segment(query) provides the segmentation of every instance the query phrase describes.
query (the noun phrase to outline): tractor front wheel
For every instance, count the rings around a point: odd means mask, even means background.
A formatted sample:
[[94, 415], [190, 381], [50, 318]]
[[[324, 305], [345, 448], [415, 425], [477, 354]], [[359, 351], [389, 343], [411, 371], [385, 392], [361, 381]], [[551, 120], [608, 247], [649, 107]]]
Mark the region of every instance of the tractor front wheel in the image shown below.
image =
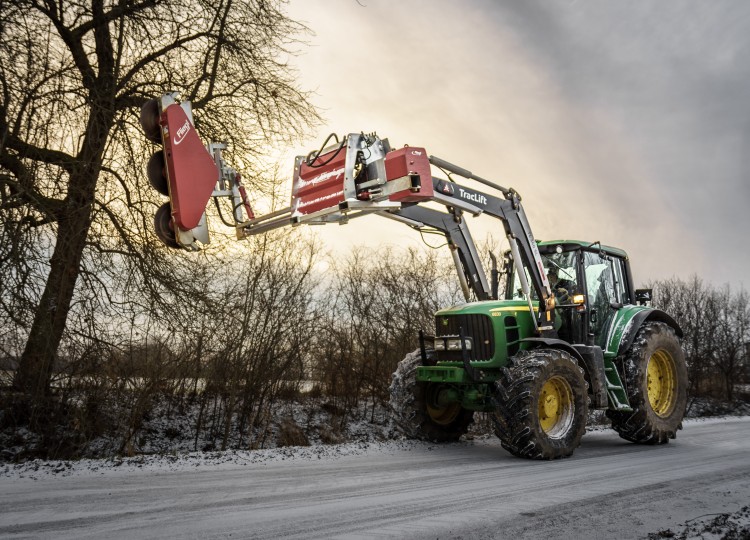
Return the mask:
[[496, 384], [496, 408], [492, 415], [495, 431], [505, 449], [517, 457], [551, 460], [570, 456], [579, 445], [585, 430], [588, 411], [588, 390], [583, 371], [568, 353], [554, 349], [539, 349], [521, 352], [511, 360], [511, 364]]
[[[393, 375], [390, 391], [390, 406], [392, 419], [400, 431], [409, 438], [439, 442], [451, 442], [459, 440], [468, 430], [469, 425], [473, 422], [473, 411], [465, 409], [457, 402], [441, 403], [440, 394], [446, 385], [417, 381], [417, 368], [422, 365], [421, 352], [417, 350], [407, 355], [399, 364]], [[428, 359], [434, 354], [431, 350], [427, 350]]]
[[673, 329], [664, 323], [656, 322], [648, 322], [640, 328], [633, 344], [623, 360], [624, 380], [632, 412], [616, 411], [607, 410], [607, 416], [612, 420], [612, 426], [623, 439], [640, 444], [665, 444], [675, 437], [677, 432], [681, 427], [687, 401], [687, 369], [681, 345]]

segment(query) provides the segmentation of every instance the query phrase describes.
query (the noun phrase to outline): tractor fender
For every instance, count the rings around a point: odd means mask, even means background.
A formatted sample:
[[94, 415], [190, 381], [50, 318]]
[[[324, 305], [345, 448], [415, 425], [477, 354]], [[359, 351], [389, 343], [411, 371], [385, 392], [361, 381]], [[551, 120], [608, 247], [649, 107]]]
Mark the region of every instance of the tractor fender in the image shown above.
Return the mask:
[[592, 405], [596, 408], [605, 408], [607, 403], [606, 382], [603, 355], [601, 348], [596, 346], [588, 346], [580, 345], [574, 346], [562, 340], [547, 338], [527, 338], [520, 341], [532, 344], [530, 348], [544, 347], [562, 350], [570, 354], [577, 361], [579, 366], [584, 370], [592, 397]]
[[579, 365], [584, 366], [584, 360], [580, 353], [572, 346], [567, 342], [559, 339], [535, 337], [531, 337], [520, 340], [523, 343], [529, 343], [533, 349], [534, 348], [544, 347], [558, 349], [565, 351], [575, 358], [579, 363]]
[[679, 338], [683, 338], [683, 332], [678, 323], [668, 314], [661, 310], [653, 308], [648, 308], [637, 312], [629, 323], [627, 328], [620, 342], [617, 352], [618, 356], [628, 351], [632, 344], [639, 330], [645, 322], [662, 322], [673, 328], [676, 334]]

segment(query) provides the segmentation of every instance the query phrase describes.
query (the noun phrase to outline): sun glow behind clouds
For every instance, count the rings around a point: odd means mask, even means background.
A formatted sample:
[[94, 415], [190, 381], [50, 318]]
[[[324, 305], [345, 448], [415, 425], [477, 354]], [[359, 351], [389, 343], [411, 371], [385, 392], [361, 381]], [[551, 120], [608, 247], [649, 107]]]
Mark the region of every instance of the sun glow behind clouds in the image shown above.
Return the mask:
[[[297, 60], [302, 86], [316, 90], [315, 100], [325, 119], [324, 126], [282, 159], [292, 164], [293, 156], [316, 148], [329, 132], [376, 131], [395, 147], [407, 144], [426, 147], [428, 152], [520, 192], [537, 238], [580, 238], [620, 246], [631, 254], [637, 282], [696, 272], [715, 282], [749, 283], [743, 272], [748, 255], [728, 252], [721, 270], [709, 262], [709, 249], [722, 249], [732, 241], [710, 243], [710, 226], [721, 231], [721, 209], [710, 218], [695, 213], [705, 178], [686, 169], [685, 162], [700, 166], [695, 157], [702, 148], [707, 120], [688, 98], [696, 77], [682, 76], [690, 69], [725, 72], [734, 69], [731, 58], [710, 50], [703, 59], [699, 46], [681, 50], [681, 31], [689, 42], [712, 46], [690, 20], [691, 12], [679, 13], [642, 8], [624, 10], [615, 3], [588, 2], [557, 4], [425, 1], [391, 2], [368, 0], [365, 8], [353, 0], [296, 1], [289, 6], [290, 16], [307, 24], [316, 34]], [[345, 253], [357, 245], [422, 245], [418, 234], [401, 225], [378, 217], [365, 217], [344, 227], [328, 226], [315, 229], [333, 252]], [[489, 233], [502, 238], [502, 228], [494, 219], [480, 218], [470, 224], [477, 240]], [[733, 169], [726, 167], [713, 177], [719, 192], [724, 179]], [[740, 158], [724, 152], [723, 159], [735, 163], [733, 174], [741, 174]], [[722, 17], [704, 17], [706, 25], [721, 25]], [[719, 63], [710, 60], [712, 54], [724, 59]]]

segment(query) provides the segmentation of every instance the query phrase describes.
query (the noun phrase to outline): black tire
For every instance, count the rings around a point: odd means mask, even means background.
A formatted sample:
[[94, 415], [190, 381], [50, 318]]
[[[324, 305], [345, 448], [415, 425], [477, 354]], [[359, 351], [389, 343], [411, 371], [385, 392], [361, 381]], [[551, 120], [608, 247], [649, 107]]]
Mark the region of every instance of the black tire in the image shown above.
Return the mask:
[[[396, 426], [406, 437], [434, 442], [451, 442], [459, 440], [467, 431], [474, 418], [473, 412], [462, 407], [458, 403], [445, 407], [440, 407], [434, 404], [434, 398], [443, 385], [416, 381], [417, 368], [423, 364], [420, 351], [416, 350], [405, 357], [399, 364], [392, 377], [390, 388], [390, 402], [391, 416]], [[432, 350], [427, 350], [428, 358], [432, 357]]]
[[623, 439], [640, 444], [665, 444], [676, 437], [676, 432], [681, 429], [687, 401], [687, 391], [688, 383], [686, 363], [680, 342], [673, 329], [666, 324], [658, 322], [647, 322], [640, 328], [632, 345], [623, 360], [624, 381], [632, 412], [615, 411], [607, 410], [607, 416], [612, 420], [612, 426]]
[[147, 164], [147, 175], [149, 182], [154, 189], [162, 195], [169, 196], [168, 181], [166, 174], [166, 166], [164, 152], [159, 150], [150, 157]]
[[176, 240], [175, 232], [172, 225], [171, 208], [170, 203], [166, 202], [155, 212], [154, 224], [156, 235], [165, 245], [171, 248], [179, 249], [181, 247]]
[[159, 106], [156, 99], [152, 99], [147, 101], [142, 105], [139, 118], [141, 126], [146, 137], [150, 141], [158, 144], [162, 144], [161, 133]]
[[496, 383], [496, 409], [491, 415], [496, 433], [505, 449], [515, 456], [531, 459], [548, 460], [569, 457], [579, 445], [585, 431], [588, 412], [588, 389], [583, 370], [567, 352], [553, 349], [537, 349], [521, 352], [511, 360], [511, 364]]

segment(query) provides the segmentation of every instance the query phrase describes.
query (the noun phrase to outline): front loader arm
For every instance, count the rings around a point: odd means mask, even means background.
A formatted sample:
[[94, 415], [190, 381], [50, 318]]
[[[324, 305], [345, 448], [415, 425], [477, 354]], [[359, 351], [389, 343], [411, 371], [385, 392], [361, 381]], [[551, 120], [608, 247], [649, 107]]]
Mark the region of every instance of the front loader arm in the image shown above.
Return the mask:
[[430, 162], [444, 170], [479, 182], [492, 187], [503, 194], [504, 199], [450, 181], [433, 178], [434, 190], [434, 200], [451, 208], [456, 208], [474, 215], [487, 214], [500, 220], [510, 244], [516, 271], [521, 281], [523, 291], [533, 312], [530, 287], [526, 279], [526, 270], [531, 281], [531, 285], [540, 300], [539, 319], [535, 321], [537, 333], [553, 333], [555, 302], [539, 251], [524, 210], [521, 204], [521, 197], [515, 190], [504, 188], [434, 156], [430, 156]]
[[[202, 147], [194, 127], [189, 103], [179, 103], [173, 93], [145, 104], [141, 112], [141, 122], [148, 139], [163, 145], [163, 154], [155, 154], [157, 166], [149, 167], [149, 179], [170, 200], [157, 212], [156, 227], [158, 237], [171, 247], [193, 249], [209, 242], [204, 210], [211, 198], [230, 198], [237, 237], [242, 238], [282, 227], [309, 224], [343, 223], [360, 216], [374, 214], [396, 220], [418, 229], [429, 227], [440, 231], [448, 240], [465, 297], [472, 291], [478, 300], [492, 300], [493, 292], [463, 215], [487, 214], [500, 220], [510, 244], [515, 264], [531, 313], [535, 311], [532, 300], [531, 286], [539, 300], [539, 318], [534, 318], [537, 334], [554, 333], [554, 300], [536, 244], [518, 194], [475, 175], [469, 171], [426, 153], [424, 148], [406, 146], [392, 151], [387, 141], [373, 134], [353, 133], [329, 146], [295, 159], [291, 201], [289, 207], [261, 216], [254, 215], [237, 172], [224, 161], [221, 152], [226, 146], [215, 142]], [[450, 179], [452, 173], [488, 186], [501, 193], [503, 198], [460, 185]], [[447, 173], [448, 180], [432, 177], [432, 165]], [[445, 212], [426, 207], [424, 203], [436, 203], [445, 207]], [[525, 280], [527, 272], [532, 284]]]
[[401, 222], [419, 230], [426, 226], [440, 231], [446, 238], [454, 258], [464, 294], [467, 300], [469, 290], [473, 291], [478, 300], [489, 300], [493, 298], [488, 280], [472, 237], [460, 210], [452, 213], [441, 212], [431, 208], [414, 205], [384, 213], [382, 215]]

